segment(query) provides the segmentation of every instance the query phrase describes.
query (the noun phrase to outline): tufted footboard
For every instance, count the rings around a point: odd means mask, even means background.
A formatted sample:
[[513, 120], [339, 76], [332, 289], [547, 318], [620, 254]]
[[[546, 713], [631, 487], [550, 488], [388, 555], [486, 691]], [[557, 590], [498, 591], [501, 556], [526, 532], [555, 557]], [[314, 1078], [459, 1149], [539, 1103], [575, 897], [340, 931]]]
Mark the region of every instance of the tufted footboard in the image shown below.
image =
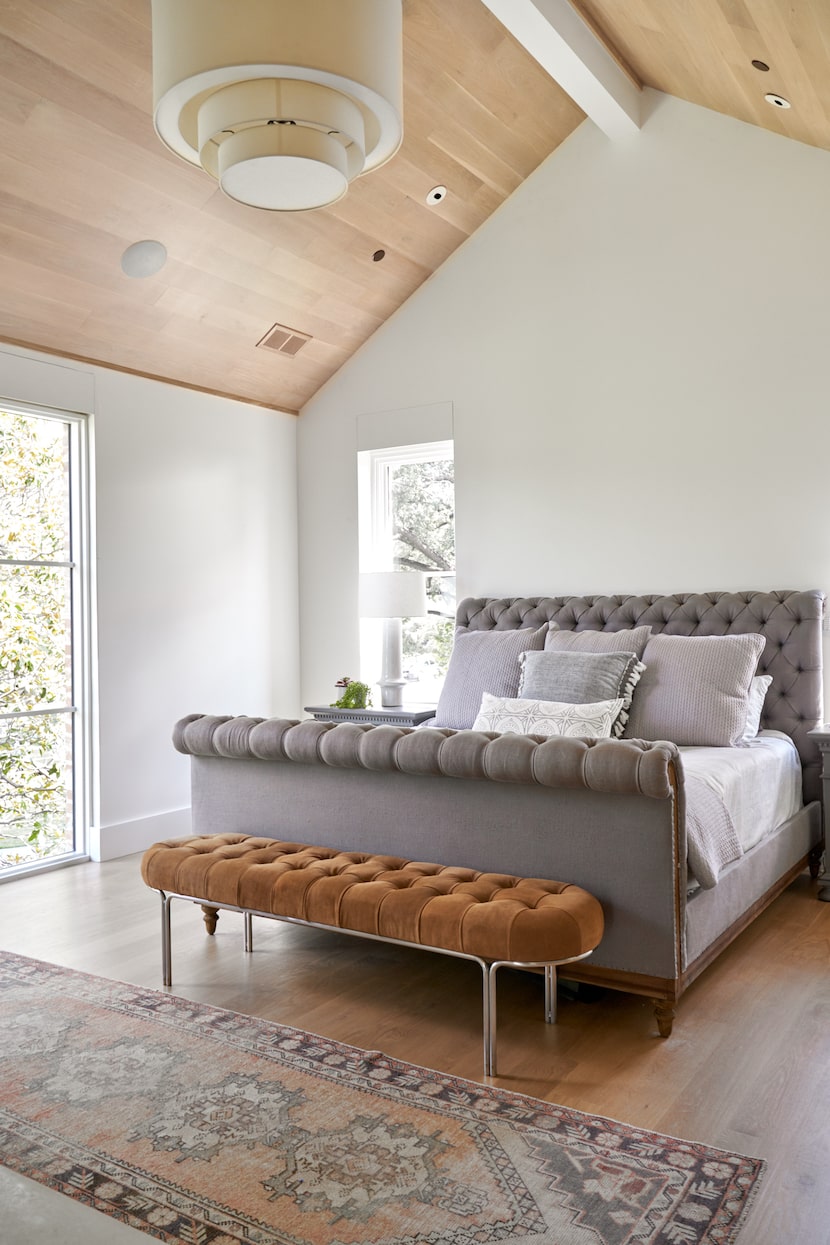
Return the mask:
[[774, 838], [723, 871], [716, 887], [687, 899], [685, 796], [682, 763], [673, 745], [621, 740], [521, 740], [493, 739], [481, 733], [249, 719], [192, 717], [176, 726], [177, 748], [191, 756], [193, 828], [195, 834], [240, 834], [317, 844], [332, 849], [391, 855], [490, 872], [564, 878], [598, 897], [605, 916], [605, 935], [589, 962], [568, 969], [571, 978], [635, 992], [654, 999], [661, 1035], [670, 1033], [675, 1002], [692, 979], [801, 869], [821, 838], [820, 805], [810, 804]]
[[176, 724], [175, 747], [191, 756], [194, 834], [256, 834], [352, 851], [388, 854], [491, 872], [565, 878], [595, 895], [603, 906], [606, 934], [591, 959], [593, 980], [625, 974], [641, 991], [661, 1000], [674, 996], [674, 982], [682, 971], [686, 866], [683, 774], [675, 746], [623, 740], [539, 739], [442, 730], [193, 715]]

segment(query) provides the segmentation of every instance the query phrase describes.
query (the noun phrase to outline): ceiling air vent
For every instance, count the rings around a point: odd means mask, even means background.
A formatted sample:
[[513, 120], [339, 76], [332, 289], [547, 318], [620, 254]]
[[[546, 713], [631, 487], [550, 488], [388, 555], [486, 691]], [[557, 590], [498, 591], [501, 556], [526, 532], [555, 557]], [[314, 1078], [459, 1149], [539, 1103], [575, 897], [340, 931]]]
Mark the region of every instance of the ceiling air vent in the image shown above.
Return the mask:
[[309, 335], [275, 323], [257, 344], [258, 347], [265, 347], [291, 357], [295, 355], [313, 338]]

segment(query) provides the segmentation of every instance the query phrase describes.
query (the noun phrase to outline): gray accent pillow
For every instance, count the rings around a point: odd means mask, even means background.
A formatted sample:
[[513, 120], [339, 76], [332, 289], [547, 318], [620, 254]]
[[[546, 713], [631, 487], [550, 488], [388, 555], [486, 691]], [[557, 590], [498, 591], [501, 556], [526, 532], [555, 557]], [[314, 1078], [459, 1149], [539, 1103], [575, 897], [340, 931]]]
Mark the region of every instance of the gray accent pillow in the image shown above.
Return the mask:
[[651, 625], [643, 625], [631, 629], [612, 632], [592, 630], [571, 631], [559, 629], [549, 632], [544, 646], [546, 650], [565, 651], [600, 652], [633, 651], [639, 659], [643, 660], [643, 653], [652, 631]]
[[477, 717], [483, 694], [487, 692], [498, 697], [516, 697], [520, 675], [519, 656], [526, 651], [542, 649], [548, 629], [546, 624], [541, 628], [498, 631], [471, 631], [461, 627], [457, 629], [446, 678], [440, 695], [435, 716], [428, 726], [469, 729]]
[[734, 746], [740, 741], [746, 722], [750, 684], [765, 644], [764, 637], [754, 634], [710, 636], [680, 636], [656, 634], [649, 640], [644, 653], [645, 669], [636, 690], [625, 732], [626, 737], [648, 740], [667, 740], [679, 745]]
[[645, 667], [633, 651], [595, 652], [546, 650], [542, 652], [529, 652], [522, 654], [519, 660], [521, 671], [518, 694], [521, 698], [562, 703], [583, 704], [621, 699], [620, 711], [612, 730], [614, 736], [620, 736], [626, 724], [635, 688]]

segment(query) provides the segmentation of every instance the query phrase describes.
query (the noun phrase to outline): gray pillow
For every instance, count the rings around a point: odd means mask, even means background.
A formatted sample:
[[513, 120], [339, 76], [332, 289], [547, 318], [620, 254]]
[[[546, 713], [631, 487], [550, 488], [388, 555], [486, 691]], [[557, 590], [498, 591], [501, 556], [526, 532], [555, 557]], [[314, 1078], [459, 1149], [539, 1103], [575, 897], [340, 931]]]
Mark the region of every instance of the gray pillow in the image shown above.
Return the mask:
[[596, 652], [633, 651], [639, 659], [643, 659], [643, 652], [652, 631], [651, 625], [643, 625], [631, 629], [612, 632], [592, 630], [571, 631], [558, 629], [549, 632], [544, 646], [546, 650]]
[[546, 625], [541, 628], [499, 631], [471, 631], [461, 627], [457, 629], [446, 677], [439, 699], [435, 717], [427, 724], [431, 727], [471, 728], [477, 716], [485, 691], [497, 697], [516, 697], [520, 675], [519, 656], [526, 651], [542, 649], [548, 629]]
[[581, 704], [622, 699], [621, 709], [612, 729], [613, 736], [620, 736], [626, 724], [634, 690], [645, 667], [633, 651], [601, 652], [566, 651], [560, 652], [548, 650], [541, 652], [526, 652], [520, 658], [521, 675], [518, 694], [521, 698], [562, 703]]
[[657, 634], [649, 640], [644, 653], [645, 669], [635, 693], [625, 734], [629, 738], [670, 741], [679, 745], [734, 746], [739, 742], [746, 723], [750, 684], [765, 643], [764, 637], [754, 634], [688, 637]]

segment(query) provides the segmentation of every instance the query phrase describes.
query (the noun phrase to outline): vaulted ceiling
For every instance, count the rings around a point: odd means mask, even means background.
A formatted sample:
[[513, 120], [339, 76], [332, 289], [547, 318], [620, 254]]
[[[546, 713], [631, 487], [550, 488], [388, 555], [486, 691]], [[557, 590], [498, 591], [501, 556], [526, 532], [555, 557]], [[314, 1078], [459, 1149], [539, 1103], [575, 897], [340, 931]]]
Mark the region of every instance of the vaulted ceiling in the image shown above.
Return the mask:
[[[682, 6], [649, 0], [522, 0], [404, 0], [404, 143], [390, 163], [353, 183], [343, 201], [311, 213], [277, 214], [246, 207], [227, 199], [208, 176], [166, 152], [152, 129], [150, 0], [0, 0], [0, 339], [290, 411], [299, 408], [588, 115], [603, 127], [606, 109], [648, 85], [830, 151], [830, 4], [817, 0], [686, 0]], [[570, 19], [608, 64], [593, 67], [602, 101], [574, 86], [537, 29], [540, 14], [574, 43], [566, 28]], [[124, 248], [141, 239], [157, 239], [168, 249], [168, 262], [155, 276], [130, 280], [119, 266]], [[311, 338], [294, 358], [257, 344], [278, 323]], [[767, 91], [791, 101], [789, 111], [763, 101]], [[436, 184], [449, 189], [441, 203], [427, 203]]]
[[[825, 0], [685, 0], [681, 3], [650, 0], [578, 0], [575, 5], [642, 84], [813, 146], [830, 150], [830, 4]], [[786, 110], [766, 101], [767, 93], [783, 97], [792, 107]]]

